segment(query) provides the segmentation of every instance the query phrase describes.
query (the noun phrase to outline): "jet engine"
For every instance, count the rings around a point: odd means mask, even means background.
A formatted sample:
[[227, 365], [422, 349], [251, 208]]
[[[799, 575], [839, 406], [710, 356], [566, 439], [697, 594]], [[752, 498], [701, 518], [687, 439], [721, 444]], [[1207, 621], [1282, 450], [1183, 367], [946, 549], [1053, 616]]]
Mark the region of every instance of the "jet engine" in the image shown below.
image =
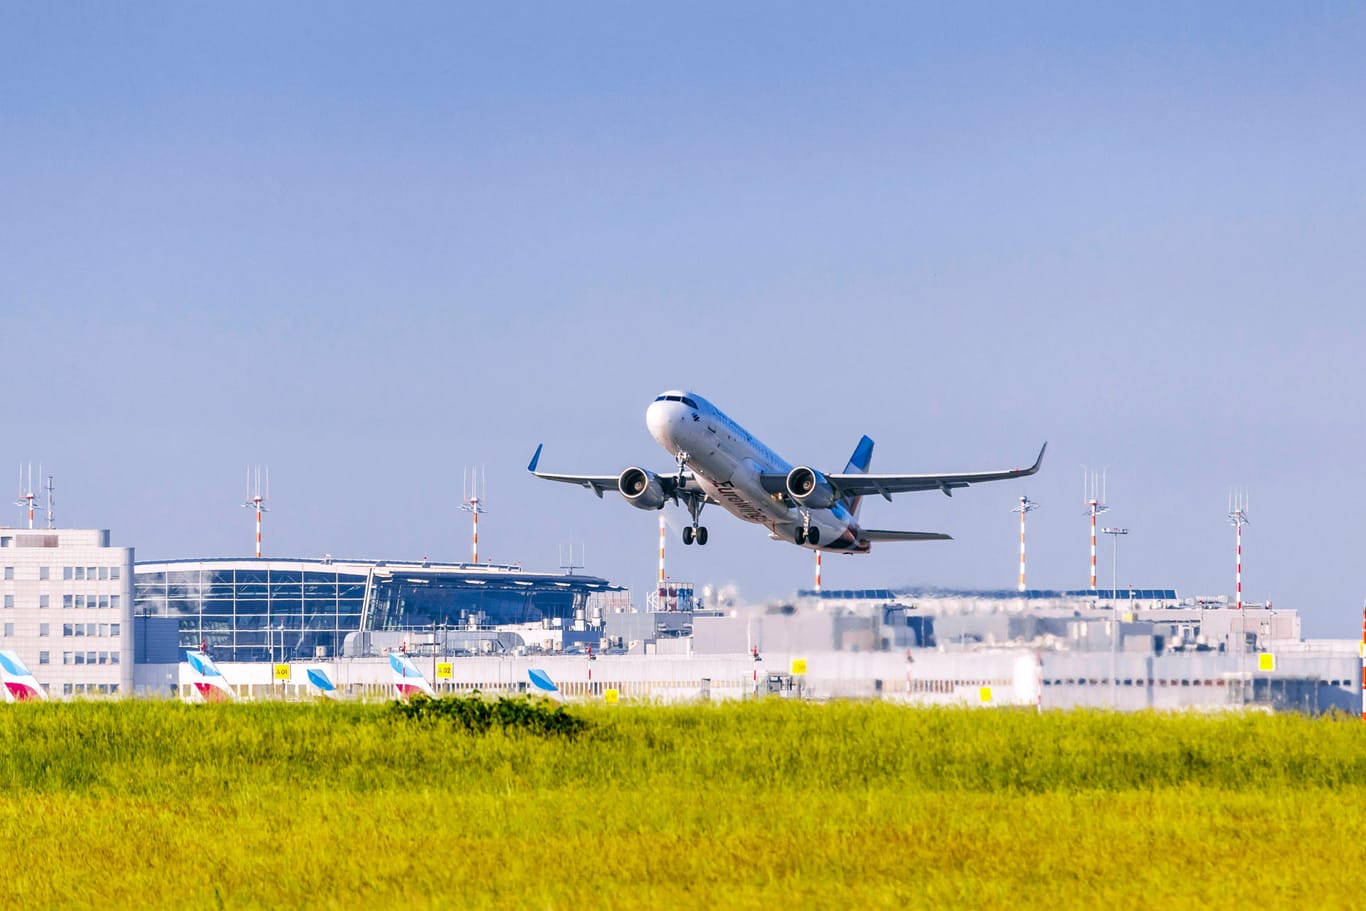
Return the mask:
[[799, 466], [790, 471], [786, 480], [786, 486], [789, 496], [801, 506], [812, 509], [824, 509], [833, 506], [837, 499], [836, 491], [823, 474], [807, 466]]
[[662, 480], [656, 474], [638, 467], [629, 467], [621, 473], [618, 482], [619, 491], [630, 504], [640, 509], [661, 509], [666, 504], [667, 498]]

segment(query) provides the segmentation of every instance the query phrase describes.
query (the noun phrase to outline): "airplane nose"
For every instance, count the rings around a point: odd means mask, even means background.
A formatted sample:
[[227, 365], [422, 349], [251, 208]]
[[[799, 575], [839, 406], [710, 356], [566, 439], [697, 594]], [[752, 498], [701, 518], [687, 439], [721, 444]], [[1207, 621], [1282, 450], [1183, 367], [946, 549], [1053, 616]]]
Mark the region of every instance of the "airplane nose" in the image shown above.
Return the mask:
[[667, 447], [671, 446], [671, 438], [672, 410], [671, 403], [663, 402], [654, 402], [647, 410], [646, 421], [649, 432], [662, 446]]

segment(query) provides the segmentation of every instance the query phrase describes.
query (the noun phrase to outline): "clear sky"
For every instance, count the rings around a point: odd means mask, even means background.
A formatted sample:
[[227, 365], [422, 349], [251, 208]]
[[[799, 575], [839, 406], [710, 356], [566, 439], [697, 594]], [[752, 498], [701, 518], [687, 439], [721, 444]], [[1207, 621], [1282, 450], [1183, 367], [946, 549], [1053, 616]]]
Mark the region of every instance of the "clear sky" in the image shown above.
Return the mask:
[[[59, 525], [107, 527], [142, 559], [251, 554], [254, 534], [243, 500], [248, 463], [271, 466], [268, 555], [462, 559], [469, 554], [468, 514], [460, 512], [462, 467], [483, 466], [488, 477], [480, 556], [554, 571], [568, 545], [586, 548], [587, 570], [645, 592], [655, 577], [657, 515], [529, 477], [524, 466], [539, 441], [548, 470], [590, 473], [672, 465], [643, 427], [644, 408], [661, 389], [686, 387], [704, 394], [792, 462], [839, 470], [862, 432], [877, 440], [873, 470], [922, 472], [1023, 465], [1049, 439], [1045, 470], [1030, 481], [866, 503], [867, 525], [951, 532], [953, 543], [878, 546], [869, 557], [826, 557], [827, 587], [915, 584], [1008, 589], [1017, 577], [1016, 497], [1031, 496], [1030, 584], [1083, 588], [1089, 553], [1080, 466], [1108, 467], [1109, 523], [1131, 528], [1119, 551], [1119, 583], [1231, 595], [1234, 537], [1226, 517], [1230, 487], [1249, 489], [1244, 595], [1302, 611], [1307, 636], [1354, 637], [1366, 587], [1362, 532], [1366, 369], [1366, 8], [1352, 2], [1191, 4], [681, 4], [0, 4], [0, 309], [3, 333], [0, 466], [42, 461], [56, 473]], [[813, 556], [714, 510], [706, 549], [678, 544], [683, 512], [671, 509], [670, 575], [766, 598], [810, 586]]]

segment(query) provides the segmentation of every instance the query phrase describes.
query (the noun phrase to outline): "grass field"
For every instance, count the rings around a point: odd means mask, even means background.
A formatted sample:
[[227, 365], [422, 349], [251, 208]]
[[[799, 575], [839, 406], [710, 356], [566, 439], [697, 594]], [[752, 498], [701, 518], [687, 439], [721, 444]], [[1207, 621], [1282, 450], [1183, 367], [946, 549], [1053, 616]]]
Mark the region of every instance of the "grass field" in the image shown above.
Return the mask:
[[405, 717], [385, 706], [272, 704], [199, 706], [149, 702], [0, 705], [0, 827], [8, 853], [0, 893], [3, 907], [660, 908], [1128, 908], [1358, 907], [1366, 841], [1366, 726], [1356, 719], [923, 710], [873, 703], [813, 705], [773, 701], [715, 706], [573, 708], [588, 729], [572, 736], [500, 728], [474, 734], [450, 719]]

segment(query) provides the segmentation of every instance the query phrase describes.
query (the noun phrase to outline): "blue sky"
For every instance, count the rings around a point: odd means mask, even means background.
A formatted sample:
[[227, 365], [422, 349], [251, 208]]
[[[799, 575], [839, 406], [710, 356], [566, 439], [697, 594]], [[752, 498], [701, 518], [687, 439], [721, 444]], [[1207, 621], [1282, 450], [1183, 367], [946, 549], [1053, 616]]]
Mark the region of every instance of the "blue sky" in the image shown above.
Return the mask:
[[[1030, 581], [1042, 587], [1083, 587], [1089, 558], [1080, 466], [1109, 468], [1110, 522], [1131, 528], [1119, 552], [1119, 583], [1231, 594], [1234, 535], [1225, 518], [1229, 488], [1249, 488], [1252, 524], [1245, 532], [1244, 593], [1302, 611], [1307, 635], [1353, 637], [1366, 586], [1360, 543], [1366, 271], [1366, 13], [1357, 4], [1185, 4], [630, 5], [274, 4], [0, 5], [0, 295], [6, 337], [0, 466], [32, 460], [55, 470], [60, 524], [107, 527], [143, 559], [251, 553], [243, 474], [249, 462], [271, 465], [268, 554], [458, 559], [468, 554], [468, 515], [459, 511], [462, 467], [484, 466], [488, 486], [480, 556], [554, 570], [568, 544], [586, 547], [588, 570], [645, 592], [656, 570], [656, 515], [529, 478], [523, 468], [538, 441], [548, 469], [593, 472], [670, 465], [643, 428], [644, 408], [659, 390], [685, 386], [706, 395], [790, 460], [838, 470], [862, 432], [875, 437], [874, 470], [910, 472], [1011, 467], [1051, 441], [1044, 472], [1028, 482], [866, 504], [867, 524], [953, 533], [954, 543], [878, 547], [870, 557], [825, 559], [827, 586], [919, 584], [1010, 588], [1016, 577], [1015, 497], [1031, 496]], [[772, 597], [810, 584], [812, 556], [716, 512], [708, 548], [670, 546], [670, 575]]]

